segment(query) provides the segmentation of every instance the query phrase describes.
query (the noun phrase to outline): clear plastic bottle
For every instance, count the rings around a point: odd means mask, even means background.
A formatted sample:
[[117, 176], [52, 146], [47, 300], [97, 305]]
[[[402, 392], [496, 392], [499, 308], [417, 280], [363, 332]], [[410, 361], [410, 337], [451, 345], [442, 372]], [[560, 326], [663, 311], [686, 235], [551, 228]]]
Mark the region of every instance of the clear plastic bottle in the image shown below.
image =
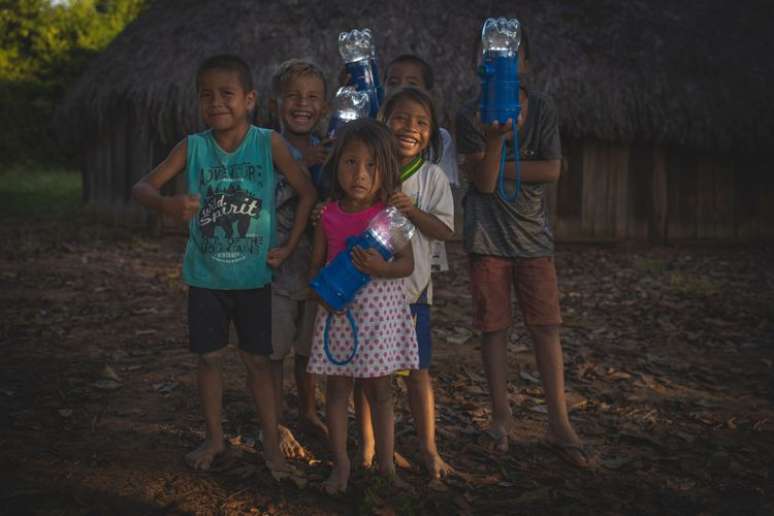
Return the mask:
[[344, 86], [338, 90], [332, 102], [333, 110], [328, 130], [328, 137], [331, 138], [335, 137], [335, 132], [341, 127], [354, 120], [367, 117], [370, 110], [370, 102], [368, 92], [358, 91], [354, 86]]
[[415, 227], [397, 208], [390, 206], [378, 213], [369, 223], [368, 230], [378, 242], [387, 248], [393, 255], [405, 247], [409, 243], [415, 232]]
[[521, 26], [517, 19], [507, 19], [503, 17], [497, 18], [488, 18], [485, 22], [482, 29], [482, 50], [484, 54], [495, 52], [509, 56], [516, 56], [521, 40]]
[[371, 30], [367, 28], [362, 30], [356, 29], [349, 32], [343, 32], [339, 34], [338, 43], [339, 52], [344, 62], [349, 63], [375, 58], [375, 47]]
[[376, 56], [376, 50], [371, 30], [366, 28], [361, 30], [357, 29], [340, 33], [338, 39], [339, 52], [344, 62], [348, 73], [351, 78], [351, 83], [359, 91], [367, 92], [369, 96], [370, 106], [369, 116], [375, 117], [383, 99], [383, 89], [380, 81]]

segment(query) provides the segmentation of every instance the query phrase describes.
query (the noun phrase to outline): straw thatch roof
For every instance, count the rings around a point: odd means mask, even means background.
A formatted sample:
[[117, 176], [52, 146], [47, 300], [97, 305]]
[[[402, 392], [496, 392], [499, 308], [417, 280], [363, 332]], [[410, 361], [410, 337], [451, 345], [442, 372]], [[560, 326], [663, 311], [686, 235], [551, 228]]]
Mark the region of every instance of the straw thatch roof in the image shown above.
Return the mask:
[[74, 126], [83, 140], [111, 124], [112, 109], [129, 104], [160, 133], [164, 142], [172, 142], [199, 126], [193, 78], [198, 63], [208, 55], [224, 52], [239, 53], [251, 64], [260, 96], [265, 97], [274, 65], [289, 57], [312, 57], [334, 78], [340, 64], [335, 42], [339, 31], [368, 26], [374, 30], [382, 59], [412, 51], [430, 60], [437, 76], [437, 88], [450, 110], [476, 91], [477, 82], [472, 69], [472, 46], [485, 16], [516, 14], [530, 31], [532, 83], [555, 98], [564, 134], [573, 137], [594, 137], [611, 141], [641, 141], [683, 145], [706, 150], [749, 150], [774, 145], [774, 104], [770, 85], [774, 83], [774, 62], [768, 53], [772, 40], [768, 28], [772, 8], [767, 0], [743, 0], [728, 8], [726, 1], [616, 0], [555, 0], [498, 2], [477, 0], [310, 1], [202, 0], [156, 1], [100, 55], [68, 95], [58, 115], [59, 133], [72, 135]]

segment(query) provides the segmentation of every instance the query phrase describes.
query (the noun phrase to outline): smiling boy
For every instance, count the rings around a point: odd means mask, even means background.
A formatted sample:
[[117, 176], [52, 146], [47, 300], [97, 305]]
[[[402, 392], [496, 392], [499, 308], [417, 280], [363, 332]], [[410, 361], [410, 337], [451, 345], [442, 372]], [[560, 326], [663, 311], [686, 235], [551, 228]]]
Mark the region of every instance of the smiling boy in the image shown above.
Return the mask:
[[[290, 468], [279, 449], [276, 415], [269, 357], [272, 351], [271, 290], [271, 267], [278, 268], [293, 251], [300, 240], [316, 198], [315, 190], [302, 169], [292, 157], [282, 137], [272, 131], [252, 126], [247, 119], [255, 106], [256, 96], [249, 68], [241, 58], [231, 55], [218, 55], [205, 60], [196, 73], [196, 83], [200, 115], [209, 130], [186, 137], [175, 146], [166, 159], [133, 186], [132, 195], [142, 205], [188, 223], [189, 235], [183, 266], [183, 280], [188, 286], [188, 324], [191, 350], [198, 355], [197, 381], [206, 423], [206, 440], [185, 459], [195, 469], [207, 470], [225, 448], [221, 417], [223, 385], [223, 357], [231, 321], [235, 325], [239, 338], [240, 356], [247, 369], [247, 384], [260, 418], [266, 465], [276, 479], [290, 475]], [[275, 168], [298, 193], [299, 200], [289, 236], [282, 246], [270, 249], [275, 221], [274, 198]], [[181, 172], [186, 174], [187, 192], [169, 196], [161, 194], [161, 188]], [[206, 215], [226, 206], [218, 218]]]

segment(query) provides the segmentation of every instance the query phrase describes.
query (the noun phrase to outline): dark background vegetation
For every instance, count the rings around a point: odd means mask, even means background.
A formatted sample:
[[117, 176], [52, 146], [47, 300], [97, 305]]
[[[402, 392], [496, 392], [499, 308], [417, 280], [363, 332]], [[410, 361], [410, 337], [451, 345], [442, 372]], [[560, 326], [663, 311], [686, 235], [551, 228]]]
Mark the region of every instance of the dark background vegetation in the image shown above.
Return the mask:
[[147, 4], [147, 0], [67, 0], [53, 3], [49, 0], [0, 0], [0, 125], [3, 129], [3, 136], [0, 140], [0, 165], [5, 169], [29, 168], [31, 164], [68, 168], [76, 168], [77, 155], [74, 149], [60, 145], [51, 134], [50, 123], [55, 109], [70, 85], [84, 70], [93, 56], [100, 52]]

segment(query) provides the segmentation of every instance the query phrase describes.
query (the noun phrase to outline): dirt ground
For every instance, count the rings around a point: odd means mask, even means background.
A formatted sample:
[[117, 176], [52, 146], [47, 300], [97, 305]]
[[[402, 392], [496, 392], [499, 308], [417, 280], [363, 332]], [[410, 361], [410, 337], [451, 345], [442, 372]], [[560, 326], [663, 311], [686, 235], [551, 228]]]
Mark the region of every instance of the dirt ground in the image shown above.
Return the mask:
[[[438, 438], [441, 454], [460, 472], [443, 483], [431, 483], [419, 468], [399, 472], [411, 489], [396, 490], [366, 472], [358, 472], [347, 495], [330, 499], [316, 488], [328, 474], [330, 457], [325, 442], [296, 428], [295, 388], [286, 380], [288, 424], [313, 458], [294, 462], [307, 475], [307, 486], [272, 481], [255, 446], [257, 426], [239, 358], [232, 352], [227, 363], [224, 424], [231, 444], [228, 456], [207, 474], [188, 470], [182, 457], [203, 438], [203, 424], [196, 393], [194, 357], [187, 351], [184, 286], [179, 275], [183, 240], [178, 234], [159, 237], [78, 222], [4, 222], [0, 233], [0, 514], [129, 514], [774, 514], [774, 249], [770, 246], [649, 248], [626, 246], [559, 246], [557, 260], [565, 324], [562, 332], [571, 418], [579, 433], [599, 456], [600, 467], [592, 472], [572, 468], [539, 444], [545, 422], [545, 407], [528, 336], [521, 322], [514, 326], [509, 347], [510, 393], [516, 423], [510, 452], [499, 455], [480, 431], [489, 416], [486, 383], [480, 366], [478, 336], [469, 329], [470, 309], [465, 256], [458, 241], [449, 245], [453, 271], [436, 276], [433, 373], [437, 395]], [[416, 443], [403, 389], [396, 381], [397, 449], [415, 463]], [[352, 428], [350, 450], [355, 454], [356, 436]]]

